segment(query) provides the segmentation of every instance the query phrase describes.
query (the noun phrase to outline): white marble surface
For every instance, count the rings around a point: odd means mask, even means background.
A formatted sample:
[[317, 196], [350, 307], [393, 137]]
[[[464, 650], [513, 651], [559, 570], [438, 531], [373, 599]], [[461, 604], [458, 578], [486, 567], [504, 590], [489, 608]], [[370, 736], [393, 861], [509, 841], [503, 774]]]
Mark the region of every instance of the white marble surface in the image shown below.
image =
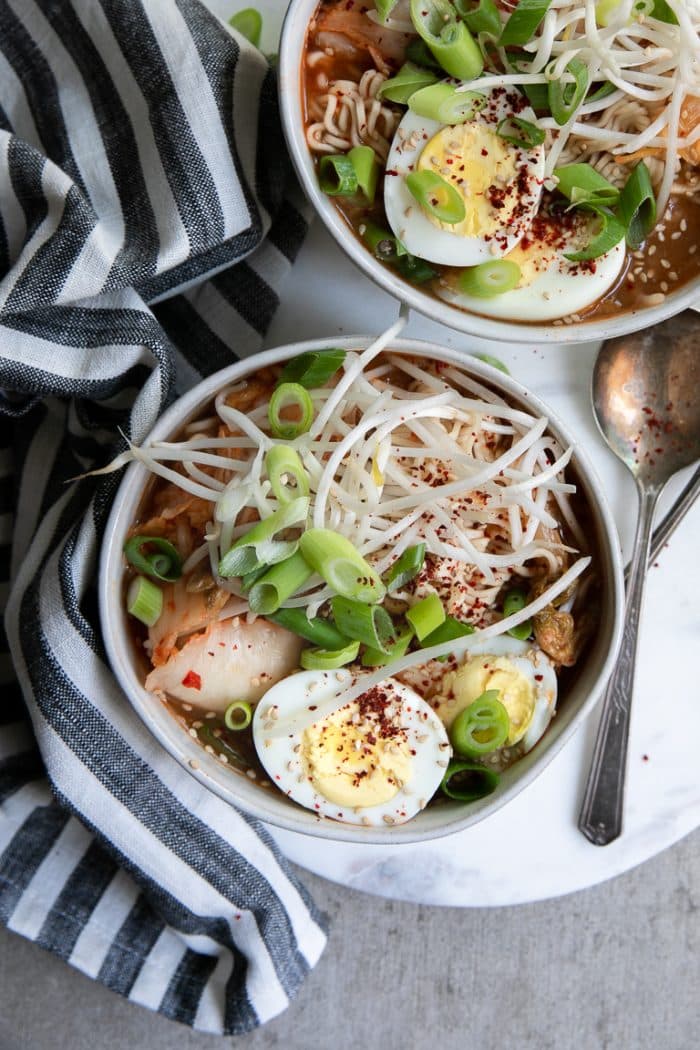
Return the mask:
[[[622, 838], [604, 849], [590, 845], [576, 829], [576, 819], [595, 732], [593, 717], [528, 789], [486, 821], [462, 833], [421, 845], [383, 847], [329, 842], [270, 828], [283, 850], [298, 864], [339, 883], [388, 897], [425, 903], [462, 906], [506, 905], [554, 897], [598, 883], [643, 862], [700, 825], [700, 786], [696, 742], [700, 737], [700, 554], [697, 538], [700, 527], [700, 508], [697, 504], [650, 573], [642, 630], [630, 743], [625, 830]], [[585, 446], [600, 475], [612, 507], [625, 555], [629, 555], [637, 513], [634, 483], [600, 440], [589, 408], [589, 386], [596, 345], [562, 348], [498, 344], [473, 339], [413, 314], [403, 334], [470, 351], [487, 351], [499, 355], [517, 379], [533, 388], [563, 418]], [[317, 222], [303, 248], [266, 342], [268, 347], [302, 339], [343, 334], [372, 334], [384, 329], [397, 316], [397, 303], [357, 271]], [[263, 49], [273, 50], [286, 5], [276, 0], [258, 2], [264, 17]], [[232, 0], [206, 0], [224, 18], [244, 4]], [[666, 491], [658, 513], [663, 514], [684, 481], [682, 476]]]

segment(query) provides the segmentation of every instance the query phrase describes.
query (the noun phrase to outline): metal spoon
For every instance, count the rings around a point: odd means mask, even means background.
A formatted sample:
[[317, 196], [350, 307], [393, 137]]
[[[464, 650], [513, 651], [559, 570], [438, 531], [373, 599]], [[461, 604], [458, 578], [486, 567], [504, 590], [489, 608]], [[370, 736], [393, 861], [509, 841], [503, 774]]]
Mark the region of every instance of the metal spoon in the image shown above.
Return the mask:
[[639, 624], [655, 507], [663, 487], [675, 473], [700, 458], [700, 319], [688, 311], [644, 332], [607, 341], [601, 349], [594, 368], [592, 391], [594, 415], [606, 443], [636, 478], [639, 501], [639, 514], [627, 589], [626, 622], [618, 662], [608, 684], [578, 825], [583, 834], [595, 845], [607, 845], [621, 834], [627, 744]]

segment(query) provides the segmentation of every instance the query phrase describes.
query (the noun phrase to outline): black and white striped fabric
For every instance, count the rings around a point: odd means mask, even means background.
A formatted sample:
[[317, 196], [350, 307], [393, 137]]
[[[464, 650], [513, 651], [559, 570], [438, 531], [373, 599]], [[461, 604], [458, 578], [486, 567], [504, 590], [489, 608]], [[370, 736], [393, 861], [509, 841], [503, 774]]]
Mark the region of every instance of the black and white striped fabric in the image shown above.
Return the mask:
[[324, 949], [325, 935], [311, 903], [262, 828], [217, 799], [181, 770], [142, 727], [108, 670], [100, 637], [94, 588], [101, 533], [119, 478], [67, 482], [121, 450], [124, 435], [139, 442], [177, 391], [259, 346], [306, 228], [305, 212], [290, 187], [276, 107], [274, 77], [260, 54], [233, 35], [195, 0], [0, 0], [0, 550], [5, 627], [0, 666], [0, 920], [130, 999], [204, 1031], [244, 1033], [282, 1011]]

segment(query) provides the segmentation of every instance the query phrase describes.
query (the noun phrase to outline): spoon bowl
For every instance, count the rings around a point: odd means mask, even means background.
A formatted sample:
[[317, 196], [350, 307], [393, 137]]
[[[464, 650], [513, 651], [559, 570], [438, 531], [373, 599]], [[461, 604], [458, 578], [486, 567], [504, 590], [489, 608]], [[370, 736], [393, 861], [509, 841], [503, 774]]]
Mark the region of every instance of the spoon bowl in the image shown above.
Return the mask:
[[627, 745], [640, 615], [656, 504], [663, 487], [672, 476], [700, 458], [700, 399], [696, 398], [700, 373], [700, 318], [689, 311], [642, 333], [608, 340], [601, 349], [593, 373], [592, 397], [594, 414], [604, 440], [635, 477], [639, 498], [639, 515], [629, 576], [625, 626], [618, 662], [606, 690], [600, 722], [579, 821], [579, 828], [594, 845], [607, 845], [621, 834]]
[[611, 449], [625, 464], [638, 481], [648, 486], [664, 485], [670, 477], [700, 457], [700, 400], [696, 394], [700, 380], [700, 318], [688, 310], [679, 316], [640, 333], [608, 340], [601, 349], [594, 368], [592, 393], [594, 414], [603, 437]]

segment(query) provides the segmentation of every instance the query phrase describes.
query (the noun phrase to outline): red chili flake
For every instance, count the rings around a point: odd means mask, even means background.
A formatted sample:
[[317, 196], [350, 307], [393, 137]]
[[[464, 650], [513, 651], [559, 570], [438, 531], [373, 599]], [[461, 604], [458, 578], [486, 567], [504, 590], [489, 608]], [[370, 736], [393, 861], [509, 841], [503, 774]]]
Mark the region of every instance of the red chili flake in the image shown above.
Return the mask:
[[385, 175], [390, 176], [398, 176], [399, 172], [396, 170], [391, 169], [387, 169], [386, 171], [385, 169]]
[[649, 755], [647, 754], [643, 754], [642, 759], [644, 762], [648, 762], [649, 760]]
[[193, 670], [189, 670], [183, 679], [181, 683], [184, 687], [199, 690], [201, 690], [201, 676]]

